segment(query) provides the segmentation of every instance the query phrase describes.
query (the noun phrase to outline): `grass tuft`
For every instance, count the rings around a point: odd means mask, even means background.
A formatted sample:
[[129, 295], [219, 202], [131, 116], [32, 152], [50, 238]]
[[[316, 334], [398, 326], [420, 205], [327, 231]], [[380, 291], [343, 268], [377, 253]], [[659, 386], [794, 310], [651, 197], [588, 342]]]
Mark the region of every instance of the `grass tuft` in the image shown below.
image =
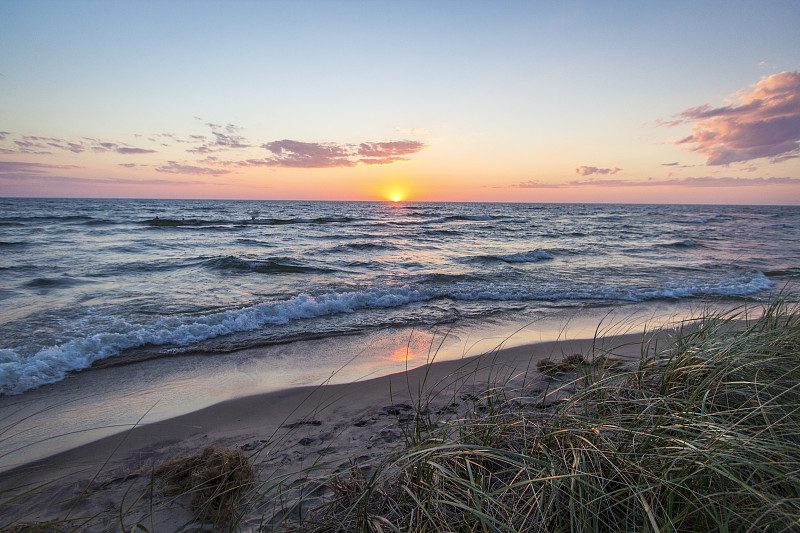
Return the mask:
[[191, 493], [190, 508], [195, 515], [202, 520], [211, 520], [230, 519], [236, 516], [238, 507], [243, 491], [254, 482], [254, 469], [242, 450], [226, 448], [218, 446], [208, 446], [199, 453], [180, 456], [164, 463], [155, 470], [154, 474], [171, 484], [170, 493]]
[[558, 362], [554, 361], [549, 358], [543, 359], [537, 362], [537, 370], [541, 373], [549, 376], [583, 370], [589, 367], [605, 368], [610, 369], [620, 364], [620, 360], [607, 357], [604, 355], [598, 355], [591, 360], [593, 361], [588, 361], [584, 355], [579, 353], [575, 353], [567, 356]]

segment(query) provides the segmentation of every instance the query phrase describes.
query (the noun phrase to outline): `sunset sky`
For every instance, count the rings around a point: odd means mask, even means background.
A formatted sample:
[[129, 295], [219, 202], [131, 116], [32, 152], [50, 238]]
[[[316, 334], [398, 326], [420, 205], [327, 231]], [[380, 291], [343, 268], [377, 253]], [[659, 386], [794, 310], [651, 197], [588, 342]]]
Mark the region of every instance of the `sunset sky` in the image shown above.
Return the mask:
[[800, 2], [609, 2], [325, 1], [135, 2], [0, 0], [0, 196], [375, 200], [399, 196], [402, 200], [481, 201], [800, 204]]

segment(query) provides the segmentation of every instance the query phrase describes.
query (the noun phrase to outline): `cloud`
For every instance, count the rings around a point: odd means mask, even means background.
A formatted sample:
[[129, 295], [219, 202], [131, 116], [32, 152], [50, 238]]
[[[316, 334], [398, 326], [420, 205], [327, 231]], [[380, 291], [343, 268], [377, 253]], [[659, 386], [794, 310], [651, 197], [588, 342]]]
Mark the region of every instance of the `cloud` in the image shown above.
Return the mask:
[[274, 141], [261, 146], [274, 155], [264, 160], [264, 165], [269, 166], [293, 168], [325, 168], [352, 167], [358, 164], [371, 165], [381, 165], [409, 161], [408, 156], [418, 152], [427, 146], [423, 142], [409, 140], [388, 142], [365, 142], [355, 145], [328, 143], [309, 143], [286, 139], [279, 141]]
[[[72, 141], [65, 139], [32, 135], [23, 135], [13, 139], [13, 144], [17, 146], [15, 150], [3, 149], [4, 153], [26, 153], [43, 155], [53, 153], [53, 150], [68, 151], [74, 153], [82, 153], [90, 150], [97, 153], [114, 152], [125, 154], [138, 154], [155, 153], [155, 150], [134, 147], [121, 143], [106, 141], [85, 137], [78, 141]], [[12, 134], [8, 132], [1, 132], [6, 135], [0, 136], [0, 142]]]
[[134, 185], [206, 185], [208, 184], [219, 185], [222, 183], [194, 180], [187, 181], [183, 180], [149, 179], [109, 178], [86, 178], [55, 175], [35, 175], [20, 173], [10, 173], [6, 174], [0, 173], [0, 180], [11, 181], [24, 181], [29, 184], [32, 181], [37, 181], [45, 183], [60, 182], [65, 183], [103, 185], [131, 184]]
[[692, 123], [691, 134], [672, 142], [684, 149], [707, 156], [707, 165], [721, 165], [764, 158], [772, 158], [773, 162], [786, 160], [800, 152], [800, 72], [788, 71], [762, 78], [750, 91], [744, 90], [734, 94], [738, 99], [738, 103], [722, 107], [714, 108], [707, 104], [690, 108], [680, 113], [678, 120], [671, 123]]
[[786, 177], [749, 178], [733, 177], [707, 177], [692, 177], [665, 179], [652, 179], [642, 182], [636, 182], [636, 185], [632, 182], [627, 182], [624, 186], [674, 186], [697, 187], [732, 187], [753, 186], [776, 185], [800, 185], [800, 178]]
[[623, 169], [621, 169], [616, 167], [612, 168], [602, 168], [587, 166], [578, 166], [575, 170], [579, 175], [584, 176], [595, 174], [615, 174]]
[[274, 141], [261, 146], [275, 155], [267, 161], [273, 162], [273, 166], [296, 168], [320, 168], [351, 167], [357, 164], [351, 159], [352, 151], [345, 145], [341, 145], [321, 143], [308, 143], [286, 139], [279, 141]]
[[[211, 137], [194, 134], [189, 135], [189, 140], [185, 141], [175, 139], [179, 142], [199, 142], [202, 143], [185, 151], [191, 153], [206, 154], [224, 150], [249, 148], [253, 146], [240, 134], [242, 128], [230, 123], [224, 125], [207, 122], [205, 125], [211, 129]], [[194, 117], [199, 120], [203, 120], [198, 117]]]
[[406, 156], [416, 153], [426, 147], [424, 143], [417, 141], [407, 141], [384, 142], [372, 143], [361, 143], [358, 148], [359, 163], [367, 165], [374, 165], [389, 164], [409, 160]]
[[224, 126], [225, 127], [209, 123], [207, 125], [210, 127], [215, 138], [214, 145], [232, 148], [246, 148], [250, 146], [246, 141], [239, 133], [241, 128], [230, 123]]
[[693, 177], [658, 179], [652, 178], [645, 180], [605, 179], [574, 180], [560, 183], [542, 183], [536, 180], [530, 180], [506, 186], [499, 186], [496, 188], [557, 188], [591, 186], [602, 187], [644, 187], [667, 186], [692, 187], [736, 187], [780, 185], [800, 185], [800, 178], [788, 177], [746, 178], [736, 177]]
[[568, 185], [564, 183], [542, 183], [537, 180], [528, 180], [523, 182], [522, 182], [508, 186], [499, 186], [495, 188], [559, 188], [563, 188]]
[[[378, 165], [385, 165], [410, 161], [410, 156], [427, 147], [425, 143], [413, 140], [366, 142], [355, 144], [305, 142], [288, 139], [278, 140], [259, 145], [250, 144], [240, 133], [241, 128], [233, 124], [220, 124], [205, 122], [211, 131], [210, 135], [192, 134], [182, 137], [174, 133], [162, 132], [146, 138], [147, 141], [165, 146], [177, 143], [192, 145], [185, 151], [204, 156], [201, 161], [162, 161], [153, 166], [158, 172], [178, 174], [212, 175], [217, 176], [232, 172], [239, 168], [256, 167], [289, 168], [330, 168]], [[154, 154], [158, 150], [90, 137], [82, 137], [74, 141], [52, 137], [14, 135], [3, 130], [0, 134], [0, 154], [54, 154], [61, 150], [76, 153], [115, 153], [128, 156]], [[247, 148], [244, 157], [227, 161], [217, 160], [214, 153]], [[253, 152], [259, 148], [268, 152], [264, 158]], [[117, 163], [128, 168], [137, 167], [134, 163]], [[141, 144], [145, 139], [140, 134], [136, 134]]]
[[83, 168], [83, 167], [75, 165], [55, 165], [40, 163], [19, 162], [11, 161], [0, 161], [0, 174], [20, 173], [29, 174], [43, 174], [56, 169], [61, 170]]
[[157, 151], [153, 150], [145, 149], [132, 147], [128, 147], [122, 146], [124, 147], [119, 147], [114, 150], [118, 153], [125, 154], [137, 154], [154, 153]]
[[182, 164], [175, 161], [168, 161], [166, 165], [163, 165], [154, 169], [158, 172], [177, 174], [210, 175], [217, 176], [230, 173], [231, 170], [215, 168], [201, 167], [190, 165]]

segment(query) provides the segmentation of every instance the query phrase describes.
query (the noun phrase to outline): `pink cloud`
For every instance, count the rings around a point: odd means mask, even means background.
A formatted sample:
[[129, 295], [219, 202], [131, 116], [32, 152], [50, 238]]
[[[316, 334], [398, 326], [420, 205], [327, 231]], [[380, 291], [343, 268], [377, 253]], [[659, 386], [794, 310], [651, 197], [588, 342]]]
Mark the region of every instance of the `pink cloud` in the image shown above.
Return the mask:
[[137, 154], [154, 153], [157, 151], [153, 150], [146, 149], [131, 147], [126, 147], [118, 147], [114, 150], [118, 153], [125, 154]]
[[0, 174], [18, 173], [33, 174], [43, 174], [56, 169], [60, 170], [84, 168], [76, 165], [56, 165], [40, 163], [19, 162], [11, 161], [0, 161]]
[[376, 165], [391, 164], [397, 162], [408, 161], [407, 156], [418, 152], [426, 146], [424, 143], [417, 141], [397, 141], [393, 142], [361, 143], [358, 149], [359, 163], [367, 165]]
[[[261, 146], [274, 154], [269, 158], [264, 160], [263, 165], [267, 166], [297, 168], [323, 168], [352, 167], [358, 164], [371, 165], [381, 165], [409, 161], [408, 156], [418, 152], [428, 145], [418, 141], [368, 142], [361, 143], [357, 146], [345, 144], [325, 143], [309, 143], [285, 139], [268, 143]], [[248, 160], [249, 165], [255, 164], [254, 160]]]
[[621, 169], [616, 167], [612, 168], [601, 168], [589, 166], [578, 166], [575, 170], [579, 175], [584, 176], [595, 174], [615, 174], [623, 169]]
[[176, 174], [209, 175], [217, 176], [230, 173], [230, 170], [195, 166], [193, 165], [182, 164], [175, 161], [168, 161], [166, 165], [163, 165], [154, 169], [158, 172]]
[[721, 165], [769, 157], [776, 161], [785, 160], [800, 152], [800, 71], [777, 74], [762, 78], [750, 91], [740, 91], [733, 96], [738, 97], [738, 103], [713, 109], [709, 104], [689, 108], [681, 113], [678, 123], [692, 123], [692, 134], [672, 142], [683, 148], [706, 156], [708, 165]]
[[58, 183], [98, 185], [113, 185], [120, 184], [143, 185], [206, 185], [210, 184], [215, 185], [222, 184], [211, 182], [194, 180], [190, 181], [178, 180], [152, 179], [105, 178], [86, 178], [56, 175], [33, 175], [22, 173], [10, 173], [8, 174], [0, 173], [0, 179], [9, 182], [19, 181], [26, 183], [38, 182], [43, 184]]
[[355, 162], [350, 159], [352, 153], [347, 146], [325, 143], [308, 143], [286, 139], [279, 141], [274, 141], [261, 146], [275, 155], [268, 160], [273, 166], [297, 168], [319, 168], [350, 167], [355, 166]]
[[[68, 151], [74, 153], [82, 153], [88, 150], [99, 153], [108, 152], [115, 152], [123, 154], [140, 154], [155, 153], [155, 150], [133, 147], [129, 146], [124, 143], [113, 142], [84, 137], [79, 141], [32, 135], [23, 135], [12, 140], [17, 149], [13, 150], [4, 149], [4, 153], [17, 153], [50, 154], [54, 150]], [[0, 140], [4, 140], [10, 133], [4, 131], [5, 135]]]

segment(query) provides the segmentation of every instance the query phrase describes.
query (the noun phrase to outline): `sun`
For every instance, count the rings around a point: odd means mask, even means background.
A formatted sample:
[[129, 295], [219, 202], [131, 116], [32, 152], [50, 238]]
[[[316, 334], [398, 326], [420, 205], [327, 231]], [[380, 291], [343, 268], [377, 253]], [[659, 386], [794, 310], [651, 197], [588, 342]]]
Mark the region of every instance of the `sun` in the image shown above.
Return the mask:
[[399, 196], [395, 196], [397, 195], [393, 196], [392, 201], [395, 202], [399, 202], [400, 200]]

